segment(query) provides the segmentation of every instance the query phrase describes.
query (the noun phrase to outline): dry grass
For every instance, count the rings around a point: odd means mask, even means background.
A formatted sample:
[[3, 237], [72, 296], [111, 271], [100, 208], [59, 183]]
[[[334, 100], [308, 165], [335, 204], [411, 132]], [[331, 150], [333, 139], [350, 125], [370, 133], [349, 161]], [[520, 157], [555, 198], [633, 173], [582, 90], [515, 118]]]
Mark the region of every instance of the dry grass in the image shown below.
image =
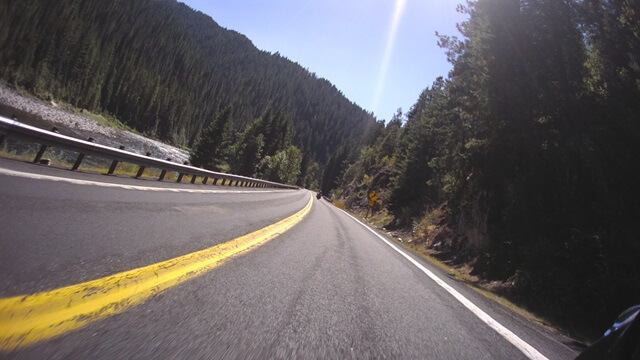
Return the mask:
[[369, 223], [370, 223], [377, 228], [382, 228], [386, 226], [392, 222], [394, 218], [393, 215], [389, 214], [387, 210], [384, 208], [382, 209], [374, 212], [368, 219]]
[[4, 149], [0, 149], [0, 157], [11, 159], [13, 159], [23, 161], [32, 161], [34, 157], [34, 155], [22, 154], [17, 154], [17, 153], [13, 151], [9, 151], [3, 148]]
[[418, 243], [425, 243], [429, 246], [432, 246], [436, 241], [436, 240], [454, 236], [453, 232], [448, 228], [446, 223], [447, 213], [444, 204], [440, 206], [425, 213], [425, 214], [414, 230], [415, 232], [415, 241]]

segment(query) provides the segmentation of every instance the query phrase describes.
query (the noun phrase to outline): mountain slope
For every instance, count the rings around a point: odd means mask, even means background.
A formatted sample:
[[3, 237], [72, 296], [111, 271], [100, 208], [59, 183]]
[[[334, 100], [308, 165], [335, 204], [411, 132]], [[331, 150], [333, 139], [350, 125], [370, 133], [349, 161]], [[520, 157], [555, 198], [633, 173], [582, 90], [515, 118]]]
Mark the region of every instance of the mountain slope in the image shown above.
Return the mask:
[[323, 164], [335, 149], [347, 142], [357, 142], [375, 122], [373, 116], [345, 98], [332, 84], [279, 55], [258, 50], [245, 36], [221, 27], [208, 16], [175, 1], [69, 0], [62, 6], [54, 0], [39, 0], [27, 2], [2, 1], [0, 5], [0, 78], [14, 86], [22, 86], [40, 96], [61, 99], [83, 108], [111, 113], [135, 129], [179, 145], [192, 145], [206, 126], [229, 104], [234, 108], [234, 125], [239, 129], [269, 109], [289, 112], [293, 119], [294, 131], [293, 142], [317, 161]]

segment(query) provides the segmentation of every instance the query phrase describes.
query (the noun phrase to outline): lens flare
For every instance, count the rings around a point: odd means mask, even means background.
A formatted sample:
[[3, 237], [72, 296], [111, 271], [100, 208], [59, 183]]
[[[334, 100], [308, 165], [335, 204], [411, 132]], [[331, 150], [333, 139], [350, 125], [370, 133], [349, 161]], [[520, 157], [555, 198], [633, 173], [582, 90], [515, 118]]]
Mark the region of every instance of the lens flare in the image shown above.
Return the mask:
[[393, 50], [397, 32], [404, 10], [406, 4], [406, 0], [396, 0], [394, 12], [390, 28], [388, 34], [385, 51], [378, 76], [378, 78], [373, 100], [372, 107], [373, 112], [376, 113], [381, 99], [383, 90], [385, 85], [386, 77], [391, 57]]

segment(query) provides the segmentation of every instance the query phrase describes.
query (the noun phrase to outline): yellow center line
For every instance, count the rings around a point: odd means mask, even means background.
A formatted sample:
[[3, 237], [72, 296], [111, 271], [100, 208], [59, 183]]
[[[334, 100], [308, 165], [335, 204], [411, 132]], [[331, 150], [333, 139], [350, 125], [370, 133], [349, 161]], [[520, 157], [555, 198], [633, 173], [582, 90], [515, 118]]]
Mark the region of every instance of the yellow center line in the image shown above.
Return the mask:
[[312, 195], [306, 206], [295, 214], [266, 227], [210, 248], [139, 268], [82, 283], [35, 294], [0, 299], [0, 350], [9, 351], [60, 335], [106, 317], [121, 313], [131, 307], [141, 304], [153, 296], [165, 290], [202, 274], [222, 264], [225, 260], [263, 244], [288, 230], [298, 223], [310, 212], [313, 202]]

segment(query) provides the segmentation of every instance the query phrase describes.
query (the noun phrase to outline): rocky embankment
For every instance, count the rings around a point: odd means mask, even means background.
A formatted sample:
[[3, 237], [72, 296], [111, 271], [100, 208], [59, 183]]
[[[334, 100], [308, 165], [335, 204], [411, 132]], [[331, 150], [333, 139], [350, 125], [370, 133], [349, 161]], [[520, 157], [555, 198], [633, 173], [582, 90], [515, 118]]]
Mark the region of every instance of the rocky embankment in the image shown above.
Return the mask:
[[100, 125], [96, 120], [84, 115], [59, 108], [54, 102], [46, 103], [40, 100], [23, 96], [5, 85], [0, 84], [0, 115], [7, 117], [16, 116], [19, 122], [49, 130], [54, 126], [63, 134], [82, 139], [94, 138], [97, 143], [114, 147], [125, 146], [126, 150], [140, 154], [151, 153], [153, 157], [164, 159], [171, 158], [174, 162], [188, 161], [189, 153], [182, 149], [118, 128]]

